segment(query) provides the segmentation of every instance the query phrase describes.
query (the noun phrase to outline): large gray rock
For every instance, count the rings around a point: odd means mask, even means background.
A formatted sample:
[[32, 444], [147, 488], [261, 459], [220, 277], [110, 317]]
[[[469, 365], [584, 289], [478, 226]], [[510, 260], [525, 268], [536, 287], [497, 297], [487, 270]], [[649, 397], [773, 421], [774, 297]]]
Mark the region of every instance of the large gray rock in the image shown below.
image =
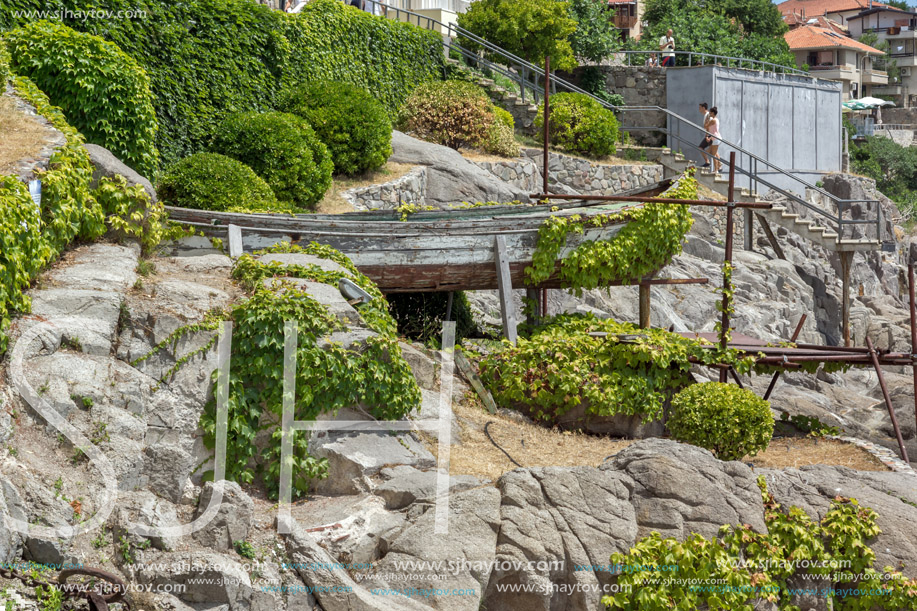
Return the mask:
[[[418, 501], [427, 501], [431, 502], [435, 500], [437, 490], [438, 472], [434, 470], [423, 471], [404, 465], [381, 469], [380, 475], [387, 480], [375, 488], [372, 492], [384, 499], [386, 508], [390, 510], [397, 510], [402, 509]], [[449, 489], [453, 491], [461, 491], [479, 486], [483, 483], [475, 477], [466, 475], [450, 476]]]
[[427, 187], [425, 204], [439, 208], [446, 208], [468, 202], [485, 202], [489, 201], [504, 202], [516, 200], [529, 201], [528, 193], [508, 183], [502, 181], [486, 170], [465, 159], [456, 151], [444, 146], [416, 139], [394, 130], [392, 140], [393, 153], [389, 160], [398, 163], [427, 166]]
[[[146, 537], [136, 533], [131, 525], [138, 525], [143, 527], [162, 528], [174, 527], [180, 524], [177, 515], [175, 506], [167, 501], [157, 497], [148, 490], [119, 493], [116, 505], [108, 520], [114, 541], [120, 542], [122, 537], [135, 547], [142, 549]], [[148, 538], [156, 549], [167, 551], [174, 549], [179, 538], [173, 537], [152, 536]]]
[[148, 445], [143, 452], [143, 473], [145, 484], [150, 490], [176, 503], [180, 502], [183, 492], [194, 466], [192, 456], [178, 445], [163, 444], [161, 445]]
[[352, 494], [371, 489], [368, 477], [380, 471], [383, 467], [391, 465], [408, 465], [420, 468], [431, 468], [435, 466], [434, 458], [427, 449], [410, 435], [392, 435], [381, 433], [368, 433], [346, 434], [320, 433], [312, 436], [309, 446], [310, 453], [317, 458], [327, 458], [329, 463], [328, 475], [326, 479], [313, 481], [312, 487], [315, 492], [321, 494]]
[[129, 185], [142, 185], [154, 203], [158, 201], [155, 190], [150, 181], [118, 159], [113, 153], [101, 146], [87, 143], [85, 147], [89, 153], [91, 162], [94, 168], [92, 179], [91, 188], [96, 188], [103, 177], [111, 178], [118, 175], [123, 176]]
[[194, 519], [198, 519], [208, 507], [215, 492], [222, 492], [221, 502], [216, 515], [205, 528], [192, 533], [193, 538], [202, 545], [220, 551], [232, 550], [236, 541], [245, 541], [248, 537], [253, 522], [254, 504], [252, 500], [236, 482], [222, 480], [218, 482], [206, 482], [203, 487]]
[[876, 555], [875, 567], [881, 569], [886, 566], [900, 569], [911, 578], [917, 577], [917, 533], [913, 526], [917, 520], [917, 477], [911, 474], [888, 472], [865, 472], [837, 466], [817, 465], [798, 469], [764, 470], [769, 490], [781, 505], [801, 507], [815, 520], [823, 518], [835, 496], [855, 498], [861, 506], [870, 507], [878, 513], [878, 525], [881, 531], [877, 538], [869, 543]]
[[361, 325], [363, 321], [358, 312], [341, 293], [339, 289], [335, 286], [319, 282], [314, 282], [292, 277], [283, 277], [279, 278], [267, 278], [262, 283], [268, 288], [279, 287], [275, 290], [282, 291], [282, 288], [286, 283], [303, 292], [323, 306], [333, 315], [345, 324]]
[[177, 592], [180, 599], [188, 603], [229, 604], [229, 611], [251, 610], [254, 593], [249, 576], [238, 562], [226, 556], [214, 553], [200, 552], [186, 552], [165, 554], [161, 553], [146, 554], [143, 562], [137, 564], [136, 579], [139, 583], [155, 586], [162, 586], [161, 590]]

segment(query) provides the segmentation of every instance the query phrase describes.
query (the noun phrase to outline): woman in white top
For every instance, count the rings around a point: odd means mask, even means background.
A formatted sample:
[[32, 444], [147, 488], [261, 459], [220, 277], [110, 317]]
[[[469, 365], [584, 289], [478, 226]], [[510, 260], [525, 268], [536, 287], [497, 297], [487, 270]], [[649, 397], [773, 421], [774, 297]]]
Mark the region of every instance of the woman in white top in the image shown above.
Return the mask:
[[713, 159], [714, 163], [714, 173], [719, 174], [721, 169], [721, 161], [718, 155], [718, 148], [721, 141], [720, 124], [718, 117], [718, 111], [717, 107], [711, 107], [709, 111], [705, 125], [705, 128], [712, 138], [712, 140], [708, 150], [710, 155]]

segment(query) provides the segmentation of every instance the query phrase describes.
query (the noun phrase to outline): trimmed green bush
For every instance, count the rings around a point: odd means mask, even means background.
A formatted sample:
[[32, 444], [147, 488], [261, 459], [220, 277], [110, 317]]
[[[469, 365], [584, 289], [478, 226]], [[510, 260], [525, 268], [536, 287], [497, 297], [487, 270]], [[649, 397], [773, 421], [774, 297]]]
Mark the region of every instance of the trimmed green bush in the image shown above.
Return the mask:
[[447, 146], [456, 150], [464, 146], [479, 147], [486, 140], [489, 130], [495, 121], [494, 107], [485, 92], [475, 84], [463, 81], [449, 80], [450, 81], [425, 83], [417, 87], [406, 101], [399, 114], [399, 125], [405, 130], [411, 132], [419, 138]]
[[165, 204], [185, 208], [220, 211], [240, 211], [269, 212], [288, 211], [291, 207], [278, 202], [268, 184], [246, 165], [234, 159], [214, 153], [198, 153], [180, 161], [168, 168], [160, 180], [157, 189], [158, 198]]
[[279, 106], [283, 110], [299, 116], [306, 120], [330, 152], [336, 174], [356, 175], [383, 166], [391, 154], [392, 125], [383, 105], [365, 90], [354, 85], [340, 82], [318, 82], [295, 88], [286, 92]]
[[47, 95], [52, 103], [62, 109], [69, 123], [81, 132], [89, 142], [103, 146], [140, 173], [152, 176], [157, 166], [158, 156], [155, 146], [157, 127], [149, 78], [137, 62], [114, 45], [99, 37], [78, 32], [58, 23], [39, 21], [13, 31], [6, 38], [11, 57], [11, 68], [15, 73], [28, 77]]
[[25, 20], [17, 12], [95, 9], [122, 15], [82, 20], [64, 15], [63, 23], [80, 31], [102, 36], [136, 59], [150, 76], [160, 130], [156, 141], [164, 166], [206, 148], [209, 136], [228, 113], [273, 109], [278, 93], [289, 85], [311, 81], [330, 80], [351, 82], [373, 92], [392, 116], [412, 89], [421, 82], [442, 78], [445, 59], [440, 34], [393, 20], [381, 19], [344, 5], [340, 0], [313, 0], [300, 14], [289, 15], [248, 0], [131, 0], [130, 4], [120, 0], [5, 0], [0, 3], [0, 32], [23, 24]]
[[215, 152], [237, 159], [251, 168], [268, 183], [278, 200], [291, 204], [294, 208], [309, 209], [319, 202], [331, 184], [333, 164], [328, 150], [305, 120], [295, 115], [277, 112], [258, 113], [250, 112], [231, 115], [221, 124], [214, 137], [211, 149]]
[[521, 150], [519, 145], [515, 138], [514, 131], [514, 120], [512, 115], [506, 110], [495, 105], [493, 109], [495, 117], [495, 121], [489, 128], [481, 147], [486, 152], [507, 157], [516, 157], [520, 155]]
[[772, 437], [774, 422], [768, 403], [750, 391], [733, 385], [711, 382], [700, 384], [694, 384], [680, 391], [672, 401], [673, 415], [666, 424], [675, 439], [708, 449], [722, 460], [738, 460], [747, 455], [753, 455], [767, 447]]
[[[575, 154], [598, 158], [614, 154], [618, 133], [618, 122], [613, 112], [605, 108], [597, 101], [587, 95], [575, 93], [560, 93], [550, 97], [550, 130], [551, 144], [556, 147]], [[543, 102], [539, 107], [535, 122], [536, 128], [544, 128]]]

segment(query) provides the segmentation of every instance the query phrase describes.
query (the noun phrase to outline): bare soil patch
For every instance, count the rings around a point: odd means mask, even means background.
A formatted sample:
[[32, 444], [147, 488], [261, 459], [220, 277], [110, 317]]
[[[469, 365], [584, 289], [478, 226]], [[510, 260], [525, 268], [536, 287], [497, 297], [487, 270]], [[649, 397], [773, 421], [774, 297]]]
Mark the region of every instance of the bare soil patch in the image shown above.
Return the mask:
[[16, 108], [14, 100], [8, 96], [0, 96], [0, 144], [0, 175], [10, 174], [16, 171], [18, 162], [22, 160], [36, 157], [41, 151], [48, 129], [34, 118], [25, 114]]
[[416, 166], [408, 164], [389, 162], [379, 169], [356, 176], [335, 176], [331, 186], [317, 206], [316, 212], [324, 214], [336, 214], [355, 211], [353, 206], [341, 196], [343, 192], [353, 189], [386, 183], [397, 179], [403, 176]]
[[865, 471], [889, 471], [888, 467], [867, 451], [855, 445], [838, 440], [828, 439], [783, 437], [773, 439], [768, 448], [752, 457], [745, 457], [742, 461], [751, 463], [757, 468], [797, 468], [805, 466], [822, 464], [848, 467], [854, 469]]

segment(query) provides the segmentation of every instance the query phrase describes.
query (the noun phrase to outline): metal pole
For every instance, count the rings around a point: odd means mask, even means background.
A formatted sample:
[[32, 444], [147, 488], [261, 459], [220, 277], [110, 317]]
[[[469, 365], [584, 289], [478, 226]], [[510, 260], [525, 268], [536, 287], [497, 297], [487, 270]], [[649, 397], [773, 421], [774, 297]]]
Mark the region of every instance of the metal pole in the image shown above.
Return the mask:
[[[909, 295], [910, 315], [910, 323], [912, 347], [912, 364], [914, 383], [914, 388], [917, 389], [917, 297], [915, 297], [915, 267], [914, 262], [910, 262], [908, 268]], [[917, 418], [917, 390], [915, 390], [915, 418]]]
[[543, 115], [543, 193], [548, 194], [549, 172], [549, 154], [548, 150], [549, 144], [549, 137], [550, 89], [549, 85], [550, 65], [550, 57], [546, 55], [545, 62], [545, 91]]
[[[803, 314], [799, 320], [796, 328], [790, 340], [791, 342], [795, 342], [799, 335], [807, 318], [807, 314]], [[765, 401], [769, 398], [781, 374], [779, 371], [774, 374], [767, 390], [763, 397]]]
[[874, 348], [871, 339], [867, 336], [866, 342], [869, 349], [872, 362], [877, 374], [879, 382], [887, 408], [889, 412], [902, 458], [906, 464], [910, 462], [908, 456], [897, 420], [880, 365]]
[[[735, 197], [735, 151], [730, 151], [730, 158], [729, 179], [727, 197], [727, 213], [725, 253], [724, 268], [732, 263]], [[732, 284], [724, 270], [720, 347], [724, 352], [727, 348], [727, 339], [730, 321], [729, 322], [730, 293], [732, 289]], [[727, 383], [727, 370], [721, 368], [719, 379], [720, 383]]]

